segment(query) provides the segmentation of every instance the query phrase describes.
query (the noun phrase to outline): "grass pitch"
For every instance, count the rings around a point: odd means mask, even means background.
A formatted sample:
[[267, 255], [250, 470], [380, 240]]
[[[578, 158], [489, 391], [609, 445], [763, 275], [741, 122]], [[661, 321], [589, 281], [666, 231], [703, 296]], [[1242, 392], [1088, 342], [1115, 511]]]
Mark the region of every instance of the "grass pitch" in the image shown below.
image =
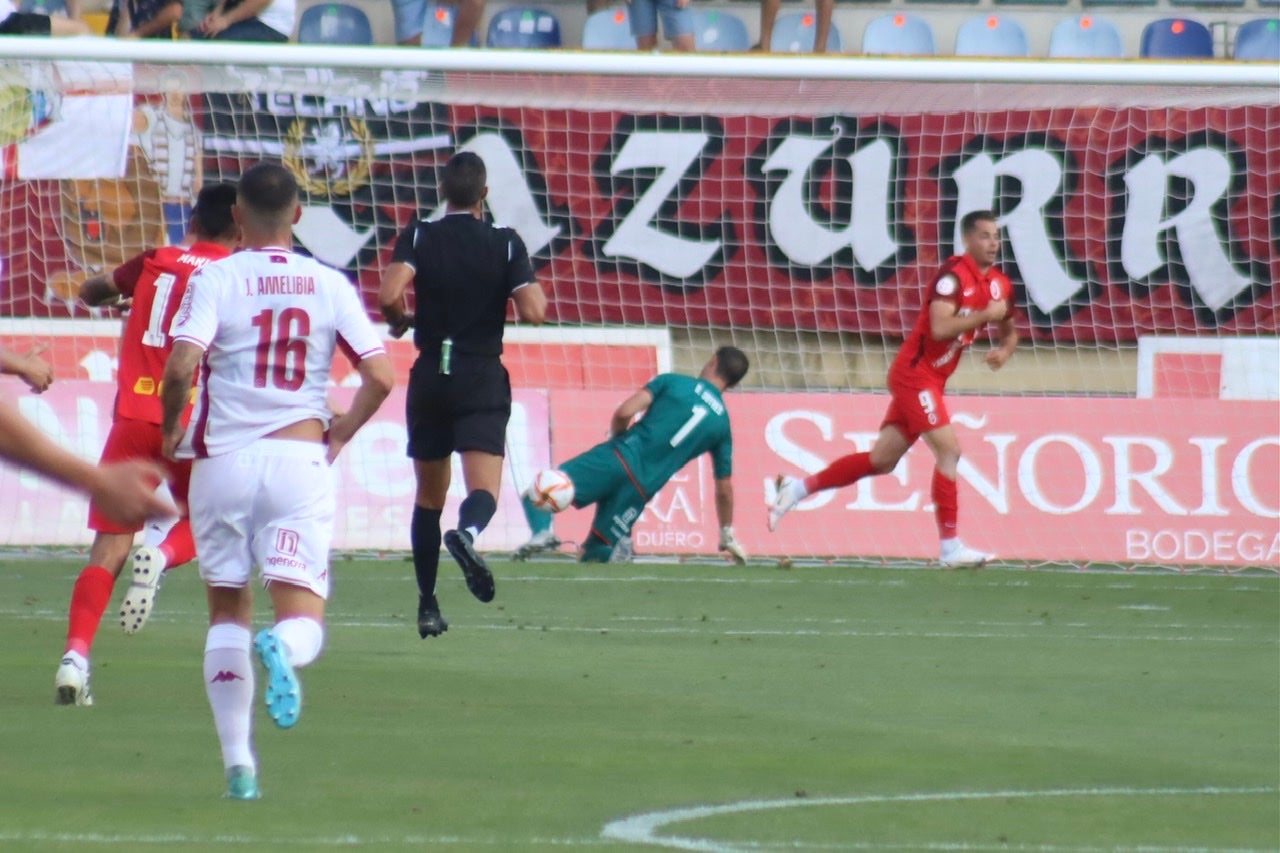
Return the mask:
[[446, 556], [439, 597], [451, 629], [442, 639], [418, 640], [411, 567], [404, 561], [338, 562], [326, 651], [303, 675], [305, 711], [296, 730], [277, 731], [259, 707], [256, 719], [262, 801], [224, 802], [221, 761], [200, 678], [205, 626], [203, 595], [190, 567], [167, 578], [154, 619], [140, 635], [124, 637], [109, 610], [94, 653], [96, 707], [55, 708], [52, 679], [62, 647], [67, 599], [79, 562], [20, 560], [0, 564], [0, 842], [8, 850], [314, 849], [352, 844], [445, 850], [644, 849], [654, 840], [698, 850], [1273, 850], [1280, 842], [1280, 578], [1264, 576], [796, 568], [653, 564], [583, 567], [565, 562], [493, 563], [499, 595], [491, 606], [473, 601]]

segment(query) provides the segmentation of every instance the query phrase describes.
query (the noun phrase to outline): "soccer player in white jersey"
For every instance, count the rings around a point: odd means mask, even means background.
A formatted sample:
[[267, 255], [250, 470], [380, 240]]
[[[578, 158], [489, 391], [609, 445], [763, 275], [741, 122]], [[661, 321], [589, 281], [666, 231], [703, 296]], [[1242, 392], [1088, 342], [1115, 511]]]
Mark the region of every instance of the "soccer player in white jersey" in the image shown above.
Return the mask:
[[[259, 163], [242, 175], [233, 212], [242, 234], [242, 251], [204, 266], [191, 280], [171, 329], [175, 344], [165, 370], [162, 394], [166, 453], [194, 459], [189, 494], [190, 516], [208, 596], [210, 619], [204, 658], [204, 680], [222, 750], [230, 799], [257, 799], [257, 761], [251, 745], [254, 672], [250, 658], [251, 594], [248, 586], [253, 565], [258, 565], [275, 613], [275, 625], [258, 633], [251, 644], [266, 670], [265, 700], [270, 717], [284, 729], [296, 724], [301, 708], [301, 690], [295, 670], [312, 662], [321, 651], [336, 493], [329, 464], [387, 397], [395, 380], [391, 364], [352, 284], [340, 272], [290, 251], [292, 227], [301, 214], [297, 184], [290, 172], [277, 164]], [[338, 347], [356, 364], [362, 383], [347, 412], [333, 417], [326, 401], [330, 366]], [[199, 389], [188, 428], [179, 420], [199, 365]]]

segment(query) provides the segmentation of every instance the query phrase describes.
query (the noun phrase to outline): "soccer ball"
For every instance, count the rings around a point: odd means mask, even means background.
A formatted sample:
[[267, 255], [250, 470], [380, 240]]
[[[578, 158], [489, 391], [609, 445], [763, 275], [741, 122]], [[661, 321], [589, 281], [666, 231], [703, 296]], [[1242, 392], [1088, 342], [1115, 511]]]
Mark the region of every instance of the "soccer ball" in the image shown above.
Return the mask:
[[557, 513], [569, 507], [574, 498], [575, 490], [572, 480], [562, 471], [555, 469], [546, 469], [538, 473], [527, 493], [534, 506], [546, 512]]

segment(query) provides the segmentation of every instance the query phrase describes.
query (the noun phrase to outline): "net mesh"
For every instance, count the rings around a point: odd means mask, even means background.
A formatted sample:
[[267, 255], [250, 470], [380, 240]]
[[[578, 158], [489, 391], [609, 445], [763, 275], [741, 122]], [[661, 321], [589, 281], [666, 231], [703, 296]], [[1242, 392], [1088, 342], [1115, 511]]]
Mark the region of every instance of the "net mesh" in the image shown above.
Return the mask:
[[[961, 535], [1016, 562], [1280, 566], [1280, 440], [1276, 434], [1280, 187], [1280, 112], [1272, 91], [1249, 86], [894, 81], [497, 72], [477, 57], [467, 70], [26, 61], [4, 69], [0, 99], [5, 178], [0, 187], [0, 342], [17, 350], [44, 343], [61, 379], [51, 394], [32, 398], [6, 379], [26, 412], [87, 456], [96, 456], [109, 425], [118, 315], [86, 308], [74, 298], [83, 278], [182, 235], [194, 193], [203, 182], [233, 179], [260, 158], [284, 162], [305, 190], [297, 246], [352, 275], [370, 307], [396, 235], [415, 214], [440, 212], [438, 170], [456, 150], [479, 152], [489, 169], [488, 213], [521, 232], [551, 298], [548, 326], [510, 330], [506, 358], [516, 390], [505, 495], [484, 547], [513, 549], [528, 535], [514, 495], [536, 472], [599, 441], [615, 406], [657, 371], [697, 372], [717, 345], [736, 344], [751, 356], [752, 372], [729, 400], [735, 423], [736, 530], [752, 553], [790, 559], [925, 560], [935, 555], [928, 449], [915, 448], [892, 475], [807, 499], [771, 535], [763, 522], [775, 474], [804, 475], [872, 443], [887, 403], [883, 377], [939, 265], [959, 249], [958, 221], [967, 211], [988, 208], [999, 216], [1005, 239], [1000, 265], [1015, 282], [1023, 345], [1002, 371], [983, 367], [981, 341], [948, 385], [950, 411], [965, 453], [960, 472]], [[404, 549], [412, 491], [397, 397], [340, 463], [344, 499], [335, 543], [342, 548]], [[634, 530], [640, 554], [714, 555], [717, 538], [710, 464], [689, 465], [650, 505]], [[8, 544], [86, 542], [82, 504], [30, 479], [7, 475], [16, 485], [0, 497], [17, 521], [0, 531]], [[556, 520], [561, 539], [580, 541], [590, 516], [571, 512]], [[402, 376], [414, 354], [406, 342], [388, 342]], [[351, 368], [336, 365], [336, 395], [350, 394]]]

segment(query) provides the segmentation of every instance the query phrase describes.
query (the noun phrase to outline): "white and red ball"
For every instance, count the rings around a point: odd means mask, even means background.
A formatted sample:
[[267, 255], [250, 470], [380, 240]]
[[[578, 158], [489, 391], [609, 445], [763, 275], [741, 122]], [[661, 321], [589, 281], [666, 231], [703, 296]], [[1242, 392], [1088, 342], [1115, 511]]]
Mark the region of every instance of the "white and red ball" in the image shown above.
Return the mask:
[[575, 491], [573, 482], [565, 472], [555, 469], [547, 469], [539, 472], [535, 477], [532, 485], [527, 492], [535, 507], [550, 513], [557, 513], [569, 507], [573, 500]]

